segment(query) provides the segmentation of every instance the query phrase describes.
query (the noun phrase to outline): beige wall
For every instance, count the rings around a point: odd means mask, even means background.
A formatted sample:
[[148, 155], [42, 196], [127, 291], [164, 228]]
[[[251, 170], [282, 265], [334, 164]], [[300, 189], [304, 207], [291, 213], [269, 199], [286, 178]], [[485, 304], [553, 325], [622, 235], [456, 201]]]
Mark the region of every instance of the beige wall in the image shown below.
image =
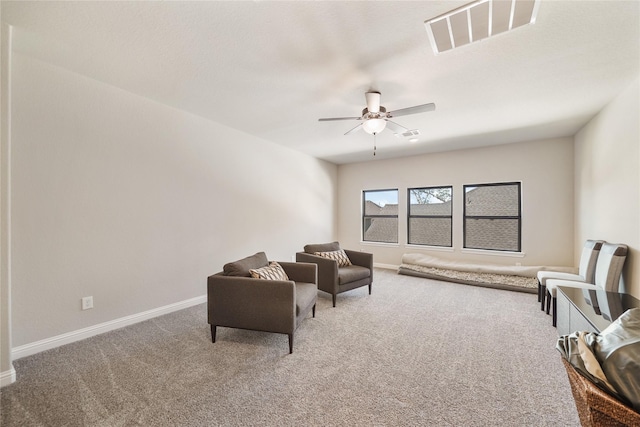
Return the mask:
[[0, 236], [0, 386], [8, 385], [15, 380], [15, 371], [12, 365], [11, 354], [11, 335], [10, 260], [10, 221], [9, 217], [10, 211], [10, 188], [9, 184], [10, 170], [10, 134], [9, 130], [10, 118], [10, 79], [9, 75], [11, 28], [3, 22], [0, 37], [1, 42], [0, 89], [1, 96], [0, 113]]
[[[13, 347], [18, 346], [207, 294], [206, 277], [222, 269], [223, 263], [264, 250], [271, 259], [288, 260], [309, 241], [325, 241], [335, 238], [337, 167], [291, 150], [16, 53], [13, 58], [12, 201], [12, 270]], [[81, 312], [81, 297], [93, 296], [95, 309]]]
[[623, 272], [623, 289], [640, 298], [640, 213], [640, 92], [639, 81], [637, 81], [624, 91], [587, 124], [575, 137], [575, 164], [576, 248], [580, 246], [584, 240], [589, 238], [627, 244], [630, 249]]
[[[400, 265], [403, 253], [424, 253], [449, 258], [472, 261], [484, 261], [509, 265], [519, 262], [523, 265], [574, 265], [573, 244], [573, 138], [563, 138], [550, 140], [510, 144], [477, 149], [431, 154], [407, 158], [343, 165], [338, 168], [339, 189], [338, 194], [338, 235], [343, 246], [374, 253], [374, 261], [381, 264]], [[471, 184], [522, 181], [522, 247], [523, 257], [517, 258], [497, 255], [489, 252], [479, 253], [462, 253], [462, 185]], [[406, 189], [410, 187], [454, 185], [453, 222], [453, 251], [438, 251], [425, 248], [407, 247], [406, 208]], [[361, 194], [363, 190], [383, 189], [399, 188], [399, 245], [389, 246], [366, 244], [361, 243]]]

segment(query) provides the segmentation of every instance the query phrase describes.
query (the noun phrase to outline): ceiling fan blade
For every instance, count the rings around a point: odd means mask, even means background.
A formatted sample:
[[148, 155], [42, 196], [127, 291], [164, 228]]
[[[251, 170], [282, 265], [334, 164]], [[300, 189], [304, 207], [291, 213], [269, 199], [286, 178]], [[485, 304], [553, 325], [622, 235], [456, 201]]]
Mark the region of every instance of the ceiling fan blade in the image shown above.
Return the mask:
[[367, 106], [368, 111], [371, 113], [379, 113], [380, 111], [380, 103], [381, 95], [379, 92], [375, 92], [371, 91], [373, 92], [366, 92], [365, 95]]
[[350, 120], [359, 120], [362, 118], [360, 117], [340, 117], [338, 118], [321, 118], [317, 120], [320, 121], [331, 121]]
[[409, 131], [409, 130], [398, 124], [392, 121], [387, 119], [386, 121], [387, 123], [386, 127], [388, 128], [395, 133], [398, 134], [404, 133]]
[[348, 135], [362, 128], [363, 124], [359, 124], [355, 127], [345, 133], [344, 135]]
[[434, 111], [435, 109], [435, 103], [430, 103], [411, 107], [405, 108], [390, 112], [388, 114], [389, 117], [394, 117], [413, 114], [425, 112]]

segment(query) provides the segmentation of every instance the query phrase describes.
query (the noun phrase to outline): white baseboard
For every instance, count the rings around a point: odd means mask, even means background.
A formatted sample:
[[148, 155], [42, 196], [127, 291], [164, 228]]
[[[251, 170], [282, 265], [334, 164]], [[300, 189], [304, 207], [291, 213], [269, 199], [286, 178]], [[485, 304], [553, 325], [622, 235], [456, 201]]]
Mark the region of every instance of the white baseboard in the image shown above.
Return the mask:
[[[18, 359], [67, 344], [71, 343], [120, 328], [146, 320], [203, 303], [207, 302], [207, 295], [198, 297], [132, 315], [99, 324], [42, 340], [17, 347], [12, 349], [12, 360]], [[14, 372], [14, 381], [15, 379], [15, 370]]]
[[12, 365], [11, 369], [6, 371], [0, 372], [0, 388], [11, 384], [16, 381], [16, 372]]
[[376, 267], [386, 269], [397, 270], [399, 266], [397, 265], [388, 264], [374, 263], [374, 267]]

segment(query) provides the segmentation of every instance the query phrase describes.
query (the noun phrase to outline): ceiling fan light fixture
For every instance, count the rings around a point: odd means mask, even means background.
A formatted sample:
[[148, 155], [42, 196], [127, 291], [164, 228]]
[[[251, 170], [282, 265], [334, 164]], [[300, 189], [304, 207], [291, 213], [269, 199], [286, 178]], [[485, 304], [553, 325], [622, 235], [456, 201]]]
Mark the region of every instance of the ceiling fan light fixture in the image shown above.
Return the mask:
[[385, 129], [386, 125], [386, 121], [382, 119], [378, 118], [372, 118], [365, 121], [362, 126], [365, 131], [370, 134], [376, 134], [380, 132]]

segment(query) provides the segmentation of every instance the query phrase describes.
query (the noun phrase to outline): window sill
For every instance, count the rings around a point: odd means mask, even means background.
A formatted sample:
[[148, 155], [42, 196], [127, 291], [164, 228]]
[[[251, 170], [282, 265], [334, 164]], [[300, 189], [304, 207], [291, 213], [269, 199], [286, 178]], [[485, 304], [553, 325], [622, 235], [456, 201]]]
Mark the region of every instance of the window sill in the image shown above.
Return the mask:
[[453, 247], [436, 246], [422, 245], [410, 244], [406, 244], [405, 247], [407, 248], [411, 248], [427, 250], [431, 251], [452, 252], [454, 251]]
[[499, 251], [497, 250], [473, 249], [467, 249], [463, 248], [460, 253], [477, 254], [497, 256], [511, 257], [522, 258], [526, 255], [524, 252]]
[[360, 244], [363, 245], [370, 246], [389, 247], [399, 247], [399, 244], [397, 243], [374, 242], [366, 241], [361, 241]]

